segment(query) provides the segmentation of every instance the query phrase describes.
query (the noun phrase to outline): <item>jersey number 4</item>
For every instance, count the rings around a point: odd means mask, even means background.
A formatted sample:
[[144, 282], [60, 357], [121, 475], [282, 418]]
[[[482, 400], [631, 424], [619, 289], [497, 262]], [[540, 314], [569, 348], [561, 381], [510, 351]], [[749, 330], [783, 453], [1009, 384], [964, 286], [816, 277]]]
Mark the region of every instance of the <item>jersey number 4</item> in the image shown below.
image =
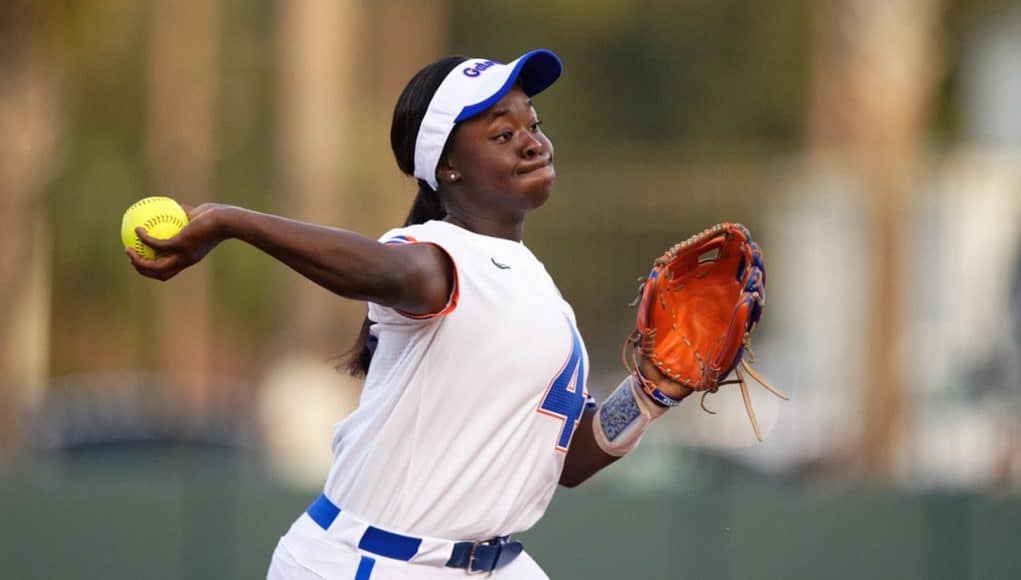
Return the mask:
[[571, 353], [561, 370], [548, 386], [546, 393], [539, 406], [538, 412], [561, 420], [563, 424], [556, 446], [557, 451], [565, 452], [568, 450], [572, 437], [581, 417], [586, 401], [584, 360], [580, 339], [573, 323], [567, 320], [572, 339]]

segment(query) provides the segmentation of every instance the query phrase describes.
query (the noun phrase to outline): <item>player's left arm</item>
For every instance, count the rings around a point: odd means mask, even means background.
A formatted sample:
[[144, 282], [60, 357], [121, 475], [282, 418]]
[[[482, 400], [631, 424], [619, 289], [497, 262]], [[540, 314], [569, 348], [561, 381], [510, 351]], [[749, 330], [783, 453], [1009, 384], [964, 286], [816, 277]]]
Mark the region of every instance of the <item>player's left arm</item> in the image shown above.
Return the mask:
[[598, 446], [593, 433], [593, 420], [596, 412], [595, 408], [588, 408], [584, 412], [574, 433], [561, 475], [559, 483], [567, 487], [574, 487], [580, 484], [605, 467], [620, 458], [606, 453]]
[[[639, 388], [630, 388], [628, 377], [614, 393], [597, 408], [587, 408], [580, 419], [569, 448], [559, 483], [567, 487], [575, 487], [618, 459], [633, 448], [637, 444], [652, 418], [659, 416], [667, 410], [658, 405]], [[682, 386], [664, 377], [648, 360], [643, 358], [640, 365], [642, 375], [648, 380], [656, 383], [658, 388], [672, 398], [680, 400], [691, 394], [692, 390]], [[631, 417], [630, 423], [611, 434], [612, 443], [607, 439], [606, 430], [616, 429], [596, 420], [597, 412], [620, 420], [612, 421], [618, 426]], [[628, 409], [634, 410], [638, 417], [630, 416]], [[602, 436], [597, 435], [596, 429], [604, 429]]]

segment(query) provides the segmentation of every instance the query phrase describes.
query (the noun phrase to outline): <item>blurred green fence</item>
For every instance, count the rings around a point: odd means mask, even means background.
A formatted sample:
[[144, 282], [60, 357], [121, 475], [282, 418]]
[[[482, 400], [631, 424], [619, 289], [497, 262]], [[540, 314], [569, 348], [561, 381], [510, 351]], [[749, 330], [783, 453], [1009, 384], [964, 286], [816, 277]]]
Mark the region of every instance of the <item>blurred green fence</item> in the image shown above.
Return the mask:
[[[891, 491], [852, 489], [837, 491], [734, 480], [712, 492], [658, 496], [621, 493], [605, 481], [558, 493], [547, 516], [523, 538], [528, 549], [554, 579], [682, 578], [687, 579], [853, 579], [1015, 579], [1021, 566], [1021, 500], [974, 495], [908, 494]], [[198, 460], [188, 453], [156, 461], [132, 460], [129, 467], [100, 458], [57, 463], [11, 473], [0, 480], [0, 579], [218, 579], [263, 577], [276, 540], [311, 499], [315, 492], [296, 492], [272, 481], [259, 469], [216, 454]]]

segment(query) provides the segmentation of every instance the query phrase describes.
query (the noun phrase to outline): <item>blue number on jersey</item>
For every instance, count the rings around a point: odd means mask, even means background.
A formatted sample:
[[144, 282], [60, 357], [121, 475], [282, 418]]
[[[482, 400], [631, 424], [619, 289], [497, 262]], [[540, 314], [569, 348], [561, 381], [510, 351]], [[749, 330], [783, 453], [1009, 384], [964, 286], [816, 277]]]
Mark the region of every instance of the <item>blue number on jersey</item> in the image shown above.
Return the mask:
[[566, 452], [579, 421], [586, 402], [584, 358], [580, 338], [572, 322], [568, 318], [567, 322], [572, 338], [572, 350], [570, 356], [562, 369], [551, 383], [546, 394], [537, 411], [563, 420], [563, 426], [556, 446], [557, 450]]

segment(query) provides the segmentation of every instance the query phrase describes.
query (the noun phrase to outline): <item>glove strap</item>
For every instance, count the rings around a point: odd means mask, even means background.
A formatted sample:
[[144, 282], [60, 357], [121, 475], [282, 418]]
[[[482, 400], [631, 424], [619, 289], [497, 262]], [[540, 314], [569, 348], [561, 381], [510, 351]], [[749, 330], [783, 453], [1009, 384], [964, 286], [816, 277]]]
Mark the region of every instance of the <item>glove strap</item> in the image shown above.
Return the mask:
[[658, 405], [669, 408], [675, 407], [681, 404], [683, 400], [670, 397], [661, 391], [651, 382], [643, 380], [642, 383], [642, 390]]
[[638, 386], [641, 379], [634, 375], [628, 375], [615, 390], [598, 408], [593, 419], [593, 431], [596, 442], [603, 451], [611, 456], [620, 457], [631, 451], [639, 442], [653, 420], [658, 418], [667, 411], [667, 407], [657, 405], [642, 393]]
[[641, 372], [639, 363], [636, 358], [634, 362], [635, 366], [635, 377], [642, 390], [646, 394], [658, 405], [669, 408], [675, 407], [681, 404], [683, 400], [670, 397], [657, 388], [656, 383], [646, 378]]

